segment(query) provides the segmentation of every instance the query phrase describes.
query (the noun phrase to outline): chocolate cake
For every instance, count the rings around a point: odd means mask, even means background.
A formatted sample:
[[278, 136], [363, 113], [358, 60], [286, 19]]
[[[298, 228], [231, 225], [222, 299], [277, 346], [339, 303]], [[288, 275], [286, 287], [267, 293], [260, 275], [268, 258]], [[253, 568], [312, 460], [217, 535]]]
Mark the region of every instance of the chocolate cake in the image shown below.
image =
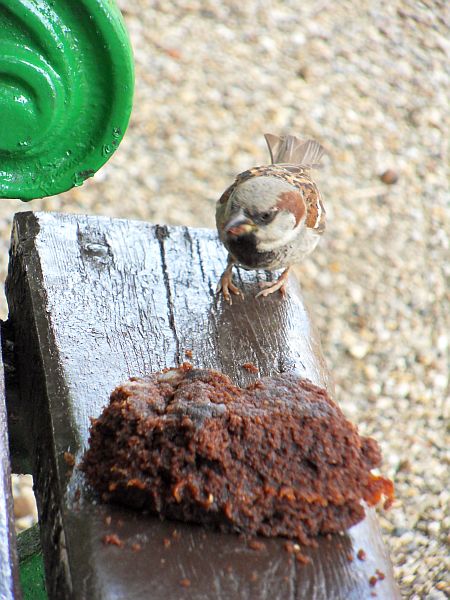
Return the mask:
[[89, 445], [81, 466], [88, 480], [104, 501], [116, 502], [170, 518], [191, 522], [214, 524], [223, 530], [295, 538], [304, 543], [318, 534], [342, 531], [364, 518], [363, 500], [372, 506], [385, 496], [389, 502], [393, 496], [393, 483], [370, 472], [381, 463], [380, 450], [375, 440], [361, 436], [323, 389], [290, 373], [263, 378], [244, 389], [233, 385], [228, 377], [215, 371], [195, 369], [185, 366], [141, 378], [133, 378], [115, 389], [101, 416], [92, 422]]

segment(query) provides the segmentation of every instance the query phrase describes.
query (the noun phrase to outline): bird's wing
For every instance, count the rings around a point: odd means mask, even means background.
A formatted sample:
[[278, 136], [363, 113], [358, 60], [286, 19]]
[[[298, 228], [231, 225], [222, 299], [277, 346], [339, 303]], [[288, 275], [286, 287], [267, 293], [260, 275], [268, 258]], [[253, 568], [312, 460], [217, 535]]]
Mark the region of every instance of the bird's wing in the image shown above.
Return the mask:
[[326, 213], [322, 201], [320, 193], [316, 185], [314, 183], [311, 187], [304, 190], [304, 196], [307, 209], [307, 215], [305, 223], [308, 228], [313, 229], [316, 233], [321, 234], [325, 231], [326, 225]]
[[299, 168], [295, 171], [287, 169], [278, 165], [273, 165], [271, 175], [280, 178], [294, 186], [301, 191], [306, 205], [306, 215], [305, 226], [313, 230], [318, 234], [322, 234], [325, 230], [326, 224], [326, 214], [318, 187], [309, 175], [307, 170]]
[[233, 191], [237, 186], [236, 180], [232, 185], [228, 187], [219, 199], [216, 204], [216, 224], [220, 239], [223, 241], [223, 234], [224, 228], [226, 221], [226, 217], [227, 203], [230, 196]]

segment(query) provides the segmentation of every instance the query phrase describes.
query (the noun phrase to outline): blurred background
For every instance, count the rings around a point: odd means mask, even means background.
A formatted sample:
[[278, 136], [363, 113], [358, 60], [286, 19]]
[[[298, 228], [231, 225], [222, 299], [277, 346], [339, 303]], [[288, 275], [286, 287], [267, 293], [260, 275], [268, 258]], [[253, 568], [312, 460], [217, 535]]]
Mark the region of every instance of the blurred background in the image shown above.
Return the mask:
[[[92, 180], [62, 195], [25, 204], [11, 200], [0, 201], [0, 277], [5, 280], [12, 215], [19, 210], [49, 210], [96, 214], [180, 225], [214, 227], [215, 202], [239, 171], [269, 162], [263, 134], [267, 132], [316, 138], [329, 150], [324, 168], [316, 174], [328, 214], [328, 229], [318, 249], [298, 270], [301, 284], [320, 331], [325, 357], [336, 382], [337, 400], [362, 433], [376, 437], [384, 451], [384, 472], [396, 481], [397, 499], [391, 511], [379, 515], [404, 598], [442, 600], [450, 596], [449, 573], [450, 500], [449, 363], [450, 304], [449, 299], [450, 161], [450, 4], [444, 0], [357, 0], [153, 0], [119, 0], [135, 51], [136, 89], [131, 125], [118, 151]], [[30, 476], [13, 478], [18, 530], [34, 520]], [[1, 315], [5, 319], [8, 310], [2, 296]]]

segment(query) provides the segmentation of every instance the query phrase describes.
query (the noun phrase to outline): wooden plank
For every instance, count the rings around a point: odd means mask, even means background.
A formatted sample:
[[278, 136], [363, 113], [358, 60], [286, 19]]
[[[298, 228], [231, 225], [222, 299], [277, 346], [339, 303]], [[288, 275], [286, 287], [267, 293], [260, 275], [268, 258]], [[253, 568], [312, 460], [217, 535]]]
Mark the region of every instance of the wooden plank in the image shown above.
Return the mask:
[[[147, 223], [68, 215], [22, 213], [15, 216], [7, 291], [11, 326], [14, 330], [17, 366], [20, 374], [22, 410], [28, 410], [34, 469], [50, 598], [151, 599], [308, 599], [363, 600], [374, 596], [391, 600], [399, 597], [374, 512], [345, 535], [320, 540], [318, 549], [308, 549], [312, 564], [302, 567], [285, 553], [282, 540], [266, 540], [264, 551], [251, 550], [239, 536], [222, 534], [199, 527], [159, 520], [116, 507], [97, 504], [84, 485], [82, 476], [64, 462], [64, 452], [71, 452], [79, 460], [87, 444], [89, 417], [99, 415], [113, 388], [124, 379], [183, 362], [185, 350], [191, 350], [195, 367], [214, 367], [230, 375], [237, 384], [244, 385], [256, 377], [242, 368], [243, 362], [254, 361], [262, 375], [291, 369], [330, 389], [330, 379], [322, 358], [319, 341], [305, 308], [297, 282], [291, 278], [287, 296], [255, 301], [255, 273], [240, 273], [246, 297], [230, 307], [213, 293], [226, 256], [213, 231], [152, 226]], [[103, 543], [104, 535], [115, 533], [125, 544], [121, 548]], [[373, 588], [368, 581], [378, 568], [386, 577]], [[368, 560], [347, 559], [363, 548]], [[133, 553], [131, 545], [139, 542], [141, 550]], [[181, 579], [190, 579], [188, 589], [180, 584]]]
[[28, 421], [26, 412], [20, 409], [20, 389], [17, 374], [17, 369], [15, 368], [14, 345], [12, 339], [13, 333], [10, 329], [7, 322], [0, 321], [2, 345], [1, 344], [4, 375], [4, 382], [7, 392], [7, 404], [6, 404], [11, 471], [18, 474], [31, 473], [32, 469], [30, 458], [28, 454], [29, 450], [29, 445], [27, 435], [27, 423]]
[[2, 360], [0, 356], [0, 600], [20, 600], [21, 596], [18, 571], [16, 548], [16, 538], [14, 525], [13, 504], [11, 490], [11, 478], [8, 439], [8, 433], [5, 398], [4, 372]]

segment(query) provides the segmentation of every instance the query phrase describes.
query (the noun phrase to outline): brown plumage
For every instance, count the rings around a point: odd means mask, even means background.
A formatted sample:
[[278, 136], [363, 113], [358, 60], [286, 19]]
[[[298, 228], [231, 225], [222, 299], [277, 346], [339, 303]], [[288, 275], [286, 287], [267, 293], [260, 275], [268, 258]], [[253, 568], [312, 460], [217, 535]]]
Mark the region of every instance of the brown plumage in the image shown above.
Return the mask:
[[234, 264], [250, 269], [285, 269], [277, 282], [258, 294], [264, 296], [279, 290], [283, 292], [290, 266], [299, 261], [314, 249], [325, 228], [325, 212], [319, 190], [310, 175], [311, 169], [318, 166], [325, 149], [312, 139], [304, 142], [291, 135], [283, 137], [265, 134], [273, 164], [253, 168], [239, 174], [234, 182], [222, 195], [217, 204], [216, 221], [220, 238], [228, 251], [228, 265], [220, 281], [219, 288], [227, 301], [231, 302], [230, 293], [241, 295], [240, 290], [232, 283], [231, 272]]

